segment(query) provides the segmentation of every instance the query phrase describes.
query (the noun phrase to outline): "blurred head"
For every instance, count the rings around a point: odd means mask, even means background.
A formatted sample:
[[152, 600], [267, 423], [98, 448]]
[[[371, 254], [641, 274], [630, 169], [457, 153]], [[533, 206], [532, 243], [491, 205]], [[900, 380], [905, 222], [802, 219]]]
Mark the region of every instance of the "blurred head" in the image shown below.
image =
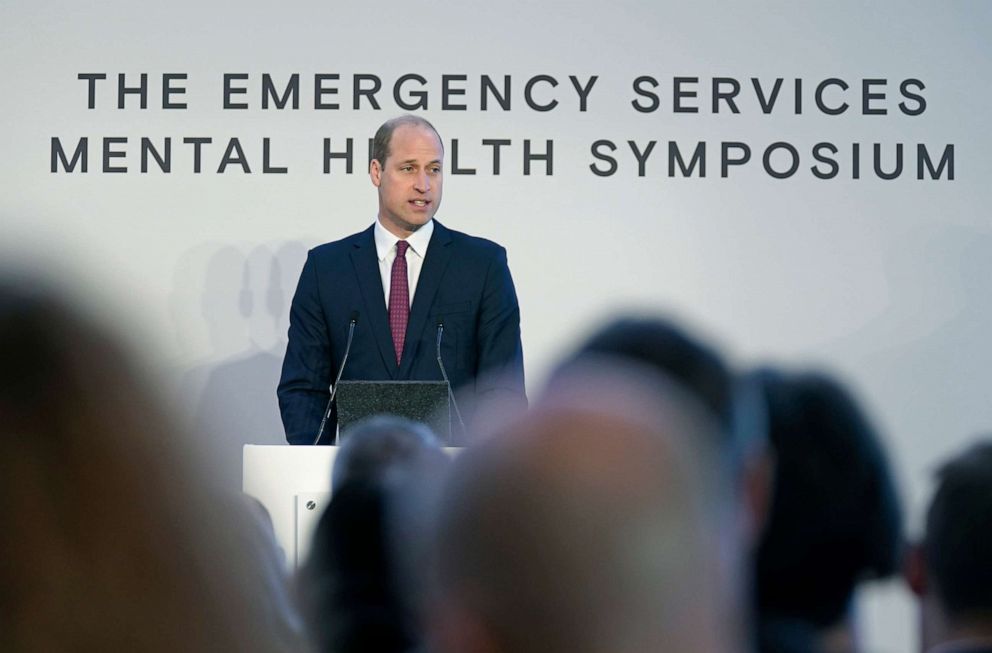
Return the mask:
[[341, 445], [335, 458], [332, 480], [332, 492], [347, 483], [362, 482], [376, 484], [385, 482], [392, 476], [433, 466], [442, 467], [448, 462], [438, 439], [431, 429], [425, 425], [403, 418], [392, 416], [377, 416], [356, 424], [342, 434]]
[[369, 172], [373, 185], [377, 187], [379, 199], [379, 220], [386, 229], [399, 238], [406, 238], [432, 219], [441, 202], [443, 175], [443, 145], [435, 128], [425, 119], [410, 114], [388, 120], [375, 133]]
[[992, 532], [992, 441], [984, 440], [951, 459], [940, 468], [936, 475], [937, 487], [927, 512], [924, 539], [916, 552], [918, 568], [915, 576], [910, 578], [912, 588], [923, 597], [925, 616], [924, 641], [929, 647], [950, 639], [973, 637], [992, 638]]
[[646, 366], [670, 379], [714, 416], [719, 428], [710, 434], [724, 464], [723, 482], [733, 485], [737, 498], [737, 512], [732, 532], [724, 535], [733, 539], [742, 555], [753, 547], [764, 522], [769, 500], [772, 464], [768, 454], [763, 403], [752, 379], [735, 375], [716, 349], [699, 340], [668, 320], [649, 317], [621, 317], [593, 334], [573, 355], [573, 361], [593, 356], [606, 357]]
[[220, 498], [189, 463], [200, 458], [176, 429], [143, 376], [109, 334], [34, 281], [13, 287], [0, 280], [0, 520], [7, 534], [0, 542], [0, 650], [130, 650], [157, 651], [278, 650], [276, 617], [264, 592], [249, 531], [235, 503]]
[[686, 332], [674, 323], [663, 318], [641, 317], [621, 317], [600, 329], [578, 348], [575, 356], [579, 357], [590, 354], [611, 356], [649, 366], [675, 381], [713, 414], [721, 426], [718, 441], [729, 453], [746, 466], [746, 459], [756, 451], [763, 450], [765, 442], [763, 407], [747, 378], [738, 378], [716, 349]]
[[725, 589], [720, 546], [711, 523], [724, 515], [714, 451], [701, 445], [718, 427], [708, 412], [671, 382], [643, 369], [592, 364], [563, 372], [531, 412], [458, 457], [442, 500], [436, 556], [438, 591], [434, 623], [438, 649], [445, 652], [554, 652], [727, 651], [731, 628], [723, 610]]
[[769, 440], [776, 459], [773, 497], [769, 519], [757, 552], [756, 593], [758, 610], [761, 620], [795, 620], [823, 630], [845, 622], [856, 587], [861, 580], [891, 576], [898, 568], [902, 546], [901, 514], [893, 477], [880, 439], [856, 400], [838, 381], [821, 374], [782, 374], [766, 371], [759, 373], [768, 407]]
[[381, 416], [359, 423], [345, 432], [334, 464], [331, 502], [318, 523], [309, 557], [299, 579], [309, 628], [319, 651], [402, 651], [414, 648], [421, 640], [422, 571], [425, 567], [435, 495], [450, 461], [429, 427], [402, 418]]
[[717, 351], [691, 337], [673, 323], [660, 318], [623, 317], [604, 326], [579, 347], [578, 353], [592, 353], [618, 356], [652, 366], [681, 384], [712, 412], [729, 431], [732, 412], [732, 375]]
[[970, 614], [992, 615], [992, 500], [992, 442], [986, 441], [971, 448], [943, 465], [937, 474], [937, 489], [927, 513], [924, 553], [935, 591], [950, 616], [965, 618]]

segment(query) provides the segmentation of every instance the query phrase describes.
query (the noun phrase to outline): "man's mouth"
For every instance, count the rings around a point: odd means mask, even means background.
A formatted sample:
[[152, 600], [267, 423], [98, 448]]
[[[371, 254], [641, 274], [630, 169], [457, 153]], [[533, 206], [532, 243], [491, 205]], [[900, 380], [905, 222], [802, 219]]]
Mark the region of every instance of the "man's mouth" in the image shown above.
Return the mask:
[[428, 206], [431, 202], [428, 200], [409, 200], [415, 207], [422, 208]]

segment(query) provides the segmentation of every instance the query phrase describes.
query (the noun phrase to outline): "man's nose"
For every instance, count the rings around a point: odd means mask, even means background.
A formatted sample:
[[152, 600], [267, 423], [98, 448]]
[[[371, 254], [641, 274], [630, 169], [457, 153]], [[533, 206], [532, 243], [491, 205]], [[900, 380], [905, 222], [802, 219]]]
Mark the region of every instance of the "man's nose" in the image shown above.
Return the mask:
[[431, 185], [429, 176], [426, 171], [422, 171], [418, 176], [415, 182], [415, 190], [422, 193], [426, 193], [431, 189]]

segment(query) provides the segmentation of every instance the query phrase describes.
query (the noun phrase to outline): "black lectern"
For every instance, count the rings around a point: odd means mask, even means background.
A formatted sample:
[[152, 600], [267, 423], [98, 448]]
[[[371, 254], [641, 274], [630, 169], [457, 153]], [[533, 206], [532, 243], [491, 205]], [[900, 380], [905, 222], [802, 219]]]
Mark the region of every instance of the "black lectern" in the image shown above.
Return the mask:
[[390, 414], [406, 418], [429, 425], [443, 443], [450, 445], [452, 440], [448, 383], [444, 381], [340, 381], [335, 397], [339, 433], [343, 434], [349, 426], [365, 418], [380, 414]]

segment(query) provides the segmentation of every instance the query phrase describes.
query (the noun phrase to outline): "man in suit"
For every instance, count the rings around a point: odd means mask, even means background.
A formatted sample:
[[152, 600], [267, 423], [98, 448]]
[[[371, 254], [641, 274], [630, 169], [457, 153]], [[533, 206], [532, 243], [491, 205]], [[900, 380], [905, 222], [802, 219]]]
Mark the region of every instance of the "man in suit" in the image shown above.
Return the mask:
[[[356, 319], [354, 339], [342, 378], [360, 380], [442, 380], [436, 357], [437, 327], [443, 322], [442, 356], [452, 387], [463, 390], [467, 403], [462, 409], [467, 419], [489, 402], [525, 403], [519, 308], [504, 249], [493, 242], [448, 229], [433, 219], [442, 198], [443, 145], [434, 127], [421, 117], [406, 115], [385, 122], [374, 136], [370, 177], [378, 191], [379, 207], [376, 223], [361, 233], [310, 250], [291, 306], [289, 339], [278, 390], [279, 403], [287, 439], [292, 444], [313, 443], [329, 398], [329, 388], [344, 353], [350, 323]], [[335, 426], [329, 422], [321, 441], [328, 442]]]
[[922, 628], [922, 649], [931, 653], [992, 653], [992, 502], [992, 441], [986, 439], [944, 464], [937, 474], [937, 488], [927, 512], [923, 542], [912, 548], [907, 559], [907, 578], [912, 589], [920, 597]]

